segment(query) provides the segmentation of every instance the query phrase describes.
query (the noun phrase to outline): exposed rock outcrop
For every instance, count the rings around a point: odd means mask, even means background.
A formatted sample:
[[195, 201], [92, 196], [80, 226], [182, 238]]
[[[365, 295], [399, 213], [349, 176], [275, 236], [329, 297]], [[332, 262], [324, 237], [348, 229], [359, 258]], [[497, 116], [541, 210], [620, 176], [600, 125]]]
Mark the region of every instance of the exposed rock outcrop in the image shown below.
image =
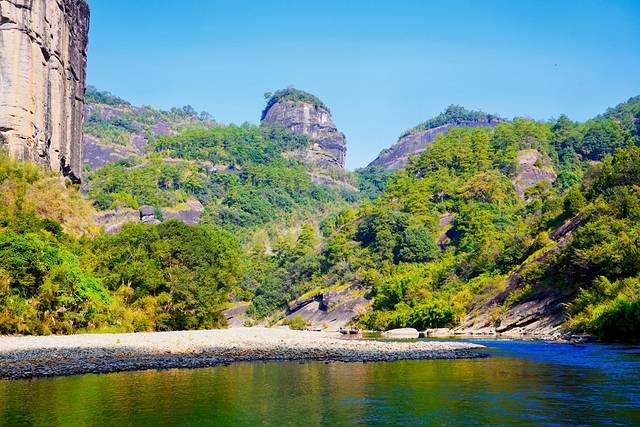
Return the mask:
[[513, 182], [516, 190], [520, 198], [525, 199], [526, 197], [525, 193], [527, 189], [535, 186], [541, 181], [551, 184], [555, 182], [557, 175], [553, 168], [552, 162], [550, 158], [536, 150], [531, 149], [518, 152], [518, 173]]
[[83, 137], [83, 162], [88, 165], [93, 169], [97, 169], [102, 167], [109, 163], [115, 162], [140, 155], [142, 153], [133, 146], [121, 146], [108, 144], [104, 144], [98, 137], [86, 134]]
[[382, 151], [379, 155], [369, 166], [379, 166], [389, 170], [397, 170], [407, 166], [410, 156], [419, 156], [427, 146], [435, 141], [438, 135], [445, 133], [448, 129], [456, 127], [494, 127], [504, 120], [498, 117], [480, 112], [467, 110], [461, 107], [452, 105], [445, 112], [407, 132], [391, 147]]
[[342, 189], [353, 192], [359, 192], [359, 189], [350, 183], [331, 177], [331, 176], [319, 173], [315, 173], [312, 171], [307, 171], [307, 174], [312, 182], [316, 184], [335, 188]]
[[455, 329], [454, 333], [460, 335], [500, 335], [510, 337], [525, 337], [537, 339], [561, 339], [566, 338], [571, 334], [562, 328], [567, 319], [564, 308], [565, 304], [571, 300], [571, 296], [566, 294], [552, 293], [537, 295], [511, 306], [496, 318], [493, 311], [488, 307], [467, 317], [460, 326]]
[[259, 323], [254, 321], [251, 317], [247, 315], [247, 312], [252, 303], [239, 303], [223, 311], [223, 315], [224, 315], [227, 321], [227, 326], [232, 328], [237, 327], [242, 327], [248, 324], [254, 324]]
[[8, 148], [10, 155], [21, 160], [31, 160], [61, 172], [75, 182], [81, 179], [82, 161], [83, 104], [85, 87], [86, 57], [89, 23], [89, 8], [86, 0], [0, 0], [0, 145]]
[[162, 221], [157, 216], [161, 216], [162, 220], [175, 219], [189, 225], [194, 225], [199, 224], [204, 208], [202, 204], [196, 200], [191, 200], [171, 208], [162, 208], [157, 213], [155, 208], [151, 206], [142, 206], [138, 209], [125, 208], [103, 211], [95, 215], [94, 220], [97, 225], [104, 227], [104, 232], [108, 234], [116, 234], [121, 230], [124, 224], [129, 223], [158, 224]]
[[348, 287], [340, 290], [331, 290], [306, 297], [302, 297], [289, 303], [287, 319], [292, 319], [299, 316], [309, 323], [311, 328], [328, 330], [329, 331], [337, 331], [351, 323], [356, 318], [364, 312], [371, 305], [371, 300], [365, 297], [362, 290], [358, 287]]
[[571, 334], [562, 327], [567, 319], [565, 305], [575, 297], [574, 291], [551, 288], [542, 289], [518, 299], [515, 303], [507, 304], [509, 297], [524, 288], [521, 278], [523, 274], [528, 268], [544, 261], [565, 247], [573, 231], [588, 220], [588, 216], [579, 214], [551, 233], [548, 237], [556, 243], [526, 262], [506, 278], [505, 289], [486, 301], [479, 300], [454, 332], [461, 335], [500, 335], [516, 337], [527, 337], [541, 339], [559, 339], [568, 338]]
[[[215, 121], [201, 118], [196, 115], [180, 114], [156, 110], [149, 107], [138, 107], [125, 103], [114, 105], [100, 104], [89, 101], [85, 107], [85, 131], [83, 139], [83, 163], [95, 170], [109, 163], [144, 155], [150, 138], [154, 139], [162, 136], [175, 135], [178, 129], [187, 128], [210, 128], [218, 125]], [[101, 132], [104, 128], [117, 130], [117, 139], [111, 134]]]
[[298, 135], [307, 135], [311, 142], [310, 146], [298, 152], [292, 153], [293, 156], [305, 162], [329, 167], [344, 168], [346, 152], [346, 138], [337, 128], [327, 107], [316, 97], [305, 92], [294, 89], [286, 89], [277, 92], [271, 96], [261, 118], [261, 125], [272, 127], [282, 127], [289, 130]]

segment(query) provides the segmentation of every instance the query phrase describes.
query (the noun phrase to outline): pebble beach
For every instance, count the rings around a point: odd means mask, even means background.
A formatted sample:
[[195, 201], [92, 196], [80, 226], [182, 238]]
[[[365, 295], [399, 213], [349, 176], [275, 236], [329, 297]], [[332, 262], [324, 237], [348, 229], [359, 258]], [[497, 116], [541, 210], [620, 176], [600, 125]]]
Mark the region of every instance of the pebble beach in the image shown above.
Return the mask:
[[29, 378], [153, 369], [194, 368], [245, 361], [300, 361], [363, 362], [428, 359], [453, 359], [485, 357], [484, 353], [476, 351], [483, 346], [463, 342], [425, 341], [405, 341], [346, 339], [337, 333], [317, 332], [255, 327], [213, 330], [116, 334], [89, 334], [62, 336], [48, 336], [0, 337], [0, 379], [24, 379]]

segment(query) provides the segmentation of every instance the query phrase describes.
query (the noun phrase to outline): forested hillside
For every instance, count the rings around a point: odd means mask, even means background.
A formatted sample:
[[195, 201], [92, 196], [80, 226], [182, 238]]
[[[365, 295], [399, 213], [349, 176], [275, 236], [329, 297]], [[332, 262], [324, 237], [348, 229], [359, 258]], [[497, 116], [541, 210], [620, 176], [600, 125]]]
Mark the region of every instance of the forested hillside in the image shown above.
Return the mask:
[[[359, 171], [361, 194], [312, 183], [307, 166], [282, 154], [309, 143], [306, 138], [281, 129], [246, 125], [187, 126], [164, 135], [149, 135], [144, 152], [90, 171], [82, 193], [29, 163], [17, 163], [0, 156], [0, 307], [2, 333], [68, 333], [80, 331], [140, 331], [218, 327], [226, 324], [222, 311], [233, 303], [248, 302], [248, 316], [274, 324], [283, 320], [304, 328], [307, 318], [292, 320], [311, 301], [320, 301], [320, 310], [331, 313], [353, 300], [354, 321], [369, 329], [453, 327], [482, 315], [490, 325], [505, 324], [506, 316], [524, 302], [554, 298], [562, 303], [562, 319], [572, 331], [595, 334], [608, 339], [634, 339], [640, 328], [640, 98], [634, 98], [585, 123], [576, 123], [563, 116], [547, 123], [518, 118], [495, 126], [449, 129], [405, 168], [393, 174], [378, 168]], [[156, 210], [151, 224], [123, 224], [115, 234], [107, 234], [93, 219], [146, 205]], [[203, 205], [201, 224], [191, 226], [162, 216], [191, 199]], [[96, 102], [122, 104], [122, 100], [102, 99]]]
[[[410, 326], [420, 328], [457, 326], [475, 306], [490, 310], [494, 321], [519, 302], [561, 294], [568, 302], [568, 326], [574, 330], [609, 337], [637, 337], [640, 322], [638, 276], [640, 272], [637, 215], [640, 154], [638, 130], [640, 103], [636, 97], [586, 123], [574, 123], [564, 116], [548, 124], [519, 118], [493, 127], [450, 130], [392, 178], [379, 198], [355, 211], [345, 210], [333, 224], [323, 245], [322, 276], [315, 281], [329, 288], [337, 283], [370, 291], [373, 308], [359, 319], [366, 328], [380, 329]], [[493, 305], [482, 305], [502, 293], [506, 295]]]
[[[297, 222], [304, 218], [334, 211], [356, 200], [358, 196], [349, 184], [342, 188], [317, 184], [312, 181], [310, 165], [286, 157], [285, 153], [303, 148], [311, 144], [308, 138], [278, 127], [257, 126], [248, 124], [224, 126], [211, 121], [205, 113], [197, 114], [189, 107], [151, 114], [156, 110], [146, 107], [135, 114], [133, 109], [125, 114], [106, 114], [107, 118], [99, 121], [101, 128], [120, 128], [124, 139], [133, 143], [142, 136], [126, 132], [126, 128], [140, 129], [140, 123], [147, 123], [144, 142], [139, 151], [130, 153], [121, 160], [107, 163], [103, 166], [87, 173], [85, 187], [96, 208], [106, 212], [105, 218], [127, 218], [128, 213], [146, 205], [154, 209], [158, 220], [177, 212], [196, 208], [195, 222], [219, 226], [245, 238], [269, 225]], [[95, 91], [89, 99], [89, 110], [102, 112], [100, 118], [114, 105], [127, 107], [128, 103], [108, 93]], [[115, 144], [107, 134], [97, 130], [91, 118], [87, 125], [87, 134], [100, 140], [102, 144]], [[349, 180], [348, 173], [338, 179]], [[157, 133], [159, 122], [162, 131]]]
[[[255, 264], [245, 249], [252, 241], [270, 250], [277, 236], [293, 236], [302, 221], [314, 218], [313, 222], [354, 202], [358, 196], [355, 191], [312, 183], [306, 164], [286, 157], [285, 152], [309, 145], [309, 139], [286, 130], [246, 124], [223, 126], [189, 107], [163, 111], [147, 107], [137, 108], [110, 93], [88, 88], [85, 143], [100, 149], [85, 156], [87, 167], [81, 193], [73, 186], [64, 187], [58, 178], [29, 163], [16, 163], [0, 152], [0, 191], [4, 202], [0, 208], [0, 263], [1, 333], [69, 333], [81, 331], [131, 331], [215, 328], [226, 324], [222, 311], [232, 299], [253, 298], [253, 288], [246, 284], [268, 265]], [[195, 206], [199, 210], [193, 226], [169, 218]], [[117, 227], [105, 228], [105, 219], [117, 222]], [[150, 209], [152, 218], [137, 215]], [[90, 157], [100, 152], [109, 156]], [[347, 173], [339, 179], [350, 179]]]
[[3, 203], [0, 208], [0, 333], [42, 334], [87, 331], [134, 331], [216, 327], [224, 324], [221, 309], [231, 290], [241, 278], [239, 245], [233, 236], [217, 228], [185, 225], [174, 220], [158, 225], [127, 224], [115, 237], [102, 234], [92, 224], [93, 209], [75, 188], [64, 188], [57, 176], [44, 174], [38, 167], [9, 160], [5, 154], [0, 154], [0, 193]]

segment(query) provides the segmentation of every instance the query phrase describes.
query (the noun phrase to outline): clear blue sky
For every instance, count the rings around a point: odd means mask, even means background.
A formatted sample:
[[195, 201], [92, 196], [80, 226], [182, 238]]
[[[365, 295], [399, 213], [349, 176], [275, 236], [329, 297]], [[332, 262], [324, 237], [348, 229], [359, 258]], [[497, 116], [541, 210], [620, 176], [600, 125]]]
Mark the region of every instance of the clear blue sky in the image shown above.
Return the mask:
[[578, 1], [479, 1], [325, 0], [321, 1], [163, 0], [89, 0], [92, 12], [88, 74], [89, 83], [123, 97], [138, 105], [147, 104], [162, 108], [188, 104], [211, 113], [218, 120], [226, 123], [257, 122], [264, 104], [263, 93], [292, 85], [317, 95], [331, 108], [336, 123], [348, 138], [347, 166], [351, 169], [368, 164], [381, 149], [394, 143], [401, 132], [435, 115], [452, 103], [509, 117], [524, 116], [545, 120], [565, 113], [575, 120], [584, 120], [640, 92], [640, 0]]

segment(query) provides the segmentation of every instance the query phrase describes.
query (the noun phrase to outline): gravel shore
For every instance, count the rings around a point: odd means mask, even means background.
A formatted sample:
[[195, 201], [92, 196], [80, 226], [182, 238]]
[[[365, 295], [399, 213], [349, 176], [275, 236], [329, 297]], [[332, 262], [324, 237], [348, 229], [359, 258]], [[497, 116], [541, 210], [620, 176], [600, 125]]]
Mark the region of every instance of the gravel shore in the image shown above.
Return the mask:
[[187, 368], [204, 367], [240, 361], [301, 361], [310, 360], [356, 362], [416, 359], [453, 359], [482, 357], [486, 355], [476, 351], [481, 345], [458, 342], [447, 342], [391, 341], [344, 339], [338, 334], [270, 328], [235, 328], [220, 330], [166, 332], [126, 334], [94, 334], [63, 336], [52, 336], [0, 337], [0, 379], [22, 379], [26, 378], [152, 369]]

